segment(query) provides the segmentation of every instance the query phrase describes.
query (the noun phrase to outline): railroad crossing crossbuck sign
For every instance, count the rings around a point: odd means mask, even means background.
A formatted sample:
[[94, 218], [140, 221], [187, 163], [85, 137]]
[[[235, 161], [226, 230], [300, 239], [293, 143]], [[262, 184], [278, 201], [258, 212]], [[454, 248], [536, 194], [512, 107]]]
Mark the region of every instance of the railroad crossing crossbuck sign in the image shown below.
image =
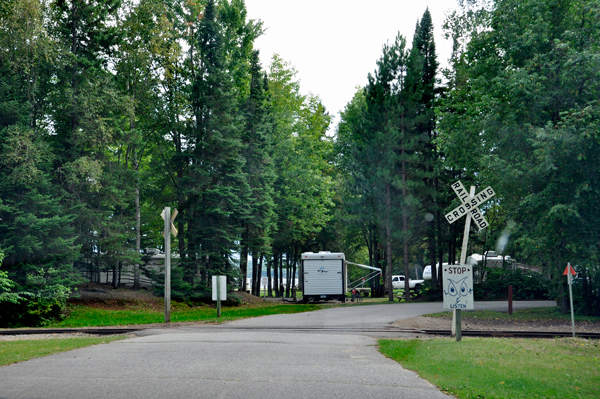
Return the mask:
[[462, 202], [462, 204], [447, 214], [445, 216], [449, 223], [453, 223], [457, 220], [469, 213], [475, 222], [479, 230], [486, 228], [489, 224], [480, 211], [478, 207], [495, 195], [494, 190], [489, 186], [473, 197], [470, 196], [468, 192], [460, 181], [458, 181], [451, 185], [452, 188]]
[[[177, 237], [178, 233], [178, 231], [173, 222], [175, 222], [174, 221], [178, 214], [178, 210], [176, 209], [175, 209], [168, 222], [169, 223], [170, 231], [173, 235], [175, 237]], [[161, 214], [161, 216], [166, 222], [166, 217], [168, 217], [168, 213], [167, 209], [171, 209], [169, 208], [165, 208]], [[166, 240], [166, 229], [164, 229], [162, 234], [165, 238]]]

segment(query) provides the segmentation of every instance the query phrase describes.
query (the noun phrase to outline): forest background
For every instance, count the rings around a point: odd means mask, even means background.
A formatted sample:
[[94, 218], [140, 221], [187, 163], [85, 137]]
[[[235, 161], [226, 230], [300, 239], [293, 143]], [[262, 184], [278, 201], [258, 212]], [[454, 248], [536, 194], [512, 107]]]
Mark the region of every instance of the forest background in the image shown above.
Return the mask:
[[[161, 210], [166, 206], [178, 209], [178, 235], [172, 250], [180, 257], [173, 271], [173, 297], [194, 300], [207, 296], [211, 275], [228, 275], [230, 284], [246, 290], [246, 275], [252, 274], [251, 292], [259, 294], [259, 278], [265, 269], [275, 295], [289, 294], [292, 279], [303, 251], [343, 251], [348, 259], [380, 267], [389, 283], [392, 274], [413, 275], [414, 266], [457, 262], [463, 226], [447, 223], [442, 215], [459, 204], [449, 186], [457, 180], [480, 187], [492, 185], [498, 196], [481, 207], [491, 227], [472, 234], [469, 253], [493, 250], [542, 269], [543, 273], [507, 271], [499, 280], [518, 279], [524, 286], [544, 284], [544, 293], [568, 310], [564, 269], [568, 261], [579, 271], [577, 309], [584, 314], [600, 314], [599, 204], [600, 1], [567, 0], [460, 0], [458, 10], [447, 17], [444, 27], [454, 46], [448, 69], [439, 70], [429, 10], [418, 20], [410, 47], [400, 32], [394, 42], [385, 44], [376, 68], [343, 111], [334, 136], [326, 134], [332, 118], [316, 95], [302, 94], [294, 67], [276, 54], [264, 69], [252, 44], [264, 32], [261, 21], [248, 19], [244, 0], [161, 1], [157, 0], [0, 0], [0, 248], [4, 256], [0, 270], [0, 297], [4, 317], [21, 318], [13, 323], [33, 323], [56, 316], [75, 287], [86, 280], [99, 281], [100, 272], [109, 272], [116, 287], [123, 272], [131, 270], [137, 288], [141, 274], [150, 274], [160, 288], [161, 276], [145, 268], [146, 248], [163, 248]], [[432, 296], [440, 293], [440, 278], [433, 267]]]

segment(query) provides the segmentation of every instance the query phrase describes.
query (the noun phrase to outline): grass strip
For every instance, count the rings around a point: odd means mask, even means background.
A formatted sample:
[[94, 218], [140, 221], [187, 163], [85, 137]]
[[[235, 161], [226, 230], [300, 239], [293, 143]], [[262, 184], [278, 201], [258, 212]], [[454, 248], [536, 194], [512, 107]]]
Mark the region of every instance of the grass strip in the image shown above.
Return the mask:
[[57, 338], [34, 340], [26, 340], [6, 341], [0, 342], [0, 366], [3, 366], [36, 358], [46, 356], [52, 354], [90, 346], [100, 344], [108, 343], [113, 341], [127, 338], [126, 336], [120, 335], [118, 336], [92, 337], [70, 338]]
[[464, 338], [460, 343], [450, 339], [396, 340], [379, 340], [380, 352], [386, 356], [399, 362], [402, 366], [415, 372], [442, 390], [460, 398], [600, 398], [600, 342], [593, 340], [575, 339], [569, 338], [545, 340], [481, 338]]
[[[277, 305], [266, 304], [247, 307], [223, 307], [221, 312], [222, 318], [217, 318], [216, 308], [207, 306], [197, 307], [180, 306], [171, 311], [171, 322], [196, 322], [200, 321], [209, 323], [222, 322], [246, 318], [277, 314], [287, 314], [311, 311], [322, 309], [324, 305], [297, 305], [293, 304]], [[69, 315], [67, 319], [46, 326], [56, 328], [65, 327], [92, 327], [148, 324], [164, 322], [164, 312], [145, 309], [127, 310], [109, 310], [77, 305], [70, 307]]]
[[[560, 320], [571, 321], [571, 317], [570, 313], [565, 314], [561, 313], [559, 307], [542, 307], [538, 308], [532, 308], [515, 311], [510, 315], [506, 312], [492, 311], [488, 310], [462, 311], [462, 318], [471, 318], [483, 320], [505, 319], [510, 320], [525, 320], [529, 321], [542, 320]], [[575, 315], [575, 322], [600, 322], [600, 317]], [[444, 318], [452, 318], [452, 311], [446, 311], [442, 312], [423, 315], [427, 317]]]

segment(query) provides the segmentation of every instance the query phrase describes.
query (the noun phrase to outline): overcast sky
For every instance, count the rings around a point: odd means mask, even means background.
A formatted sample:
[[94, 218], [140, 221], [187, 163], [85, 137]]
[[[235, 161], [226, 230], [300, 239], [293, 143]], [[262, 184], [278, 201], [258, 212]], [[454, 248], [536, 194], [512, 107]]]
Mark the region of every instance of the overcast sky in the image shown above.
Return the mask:
[[439, 64], [446, 65], [451, 51], [451, 43], [443, 38], [442, 25], [447, 13], [456, 7], [456, 0], [371, 0], [363, 1], [339, 0], [245, 0], [249, 18], [263, 20], [266, 33], [256, 41], [255, 46], [260, 50], [263, 67], [267, 68], [273, 54], [277, 53], [297, 69], [302, 94], [312, 93], [318, 95], [331, 115], [335, 116], [334, 125], [339, 121], [339, 114], [354, 95], [356, 86], [364, 86], [367, 81], [367, 75], [375, 69], [377, 59], [381, 56], [383, 43], [393, 42], [398, 32], [405, 36], [410, 47], [417, 20], [421, 18], [427, 6], [432, 16]]

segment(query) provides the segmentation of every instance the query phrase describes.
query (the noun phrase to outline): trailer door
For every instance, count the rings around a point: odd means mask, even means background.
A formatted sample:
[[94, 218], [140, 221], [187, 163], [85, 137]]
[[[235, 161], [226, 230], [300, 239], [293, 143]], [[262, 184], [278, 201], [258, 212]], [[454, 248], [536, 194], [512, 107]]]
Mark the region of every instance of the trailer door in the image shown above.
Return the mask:
[[344, 294], [343, 267], [343, 261], [336, 259], [330, 260], [308, 259], [304, 261], [304, 295], [335, 295]]

